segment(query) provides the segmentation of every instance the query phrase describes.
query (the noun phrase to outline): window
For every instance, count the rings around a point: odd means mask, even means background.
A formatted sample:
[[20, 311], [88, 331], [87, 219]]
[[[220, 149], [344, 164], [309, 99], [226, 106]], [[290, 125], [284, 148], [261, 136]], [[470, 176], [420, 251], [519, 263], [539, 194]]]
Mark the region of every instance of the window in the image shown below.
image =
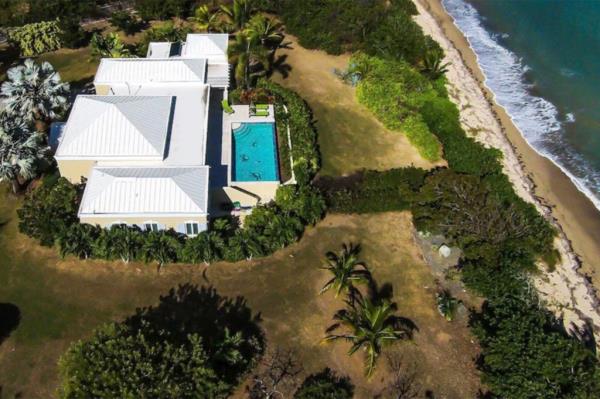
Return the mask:
[[194, 236], [199, 234], [199, 224], [195, 222], [188, 222], [186, 223], [185, 224], [185, 228], [186, 234], [190, 236]]
[[144, 222], [143, 226], [145, 231], [150, 231], [155, 232], [159, 231], [159, 226], [157, 222], [149, 221], [148, 222]]
[[110, 229], [112, 229], [114, 227], [126, 227], [129, 225], [126, 222], [122, 221], [117, 221], [112, 223], [107, 227]]

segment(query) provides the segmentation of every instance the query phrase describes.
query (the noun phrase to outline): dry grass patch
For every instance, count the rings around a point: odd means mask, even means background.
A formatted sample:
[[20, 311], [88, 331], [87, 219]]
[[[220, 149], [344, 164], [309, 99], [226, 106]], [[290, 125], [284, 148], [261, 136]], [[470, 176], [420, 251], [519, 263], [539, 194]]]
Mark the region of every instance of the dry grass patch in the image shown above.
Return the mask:
[[387, 213], [368, 216], [330, 215], [316, 227], [309, 229], [302, 241], [267, 258], [248, 262], [214, 264], [210, 266], [169, 265], [158, 275], [152, 265], [100, 262], [84, 262], [73, 259], [61, 260], [52, 250], [38, 249], [31, 241], [16, 233], [15, 219], [3, 228], [0, 252], [1, 301], [15, 304], [21, 311], [22, 319], [18, 327], [0, 347], [0, 385], [8, 396], [19, 393], [28, 398], [51, 397], [57, 386], [56, 360], [72, 341], [87, 336], [102, 322], [121, 319], [139, 307], [157, 303], [159, 296], [178, 284], [190, 282], [200, 285], [213, 285], [222, 296], [244, 296], [253, 311], [260, 312], [269, 345], [295, 349], [307, 374], [328, 366], [351, 378], [356, 386], [356, 398], [370, 398], [381, 389], [387, 378], [383, 360], [372, 381], [363, 378], [362, 355], [347, 356], [345, 343], [321, 345], [321, 340], [334, 312], [344, 305], [329, 292], [319, 297], [318, 292], [328, 273], [318, 268], [326, 251], [339, 248], [342, 242], [360, 242], [364, 249], [362, 255], [379, 283], [391, 283], [399, 315], [410, 318], [419, 328], [413, 342], [403, 342], [394, 347], [417, 374], [417, 380], [424, 389], [430, 389], [439, 397], [473, 397], [479, 386], [478, 378], [472, 359], [477, 353], [464, 320], [448, 323], [435, 311], [433, 277], [422, 261], [417, 247], [413, 243], [409, 213]]
[[319, 143], [323, 161], [321, 173], [325, 175], [345, 175], [360, 169], [386, 170], [392, 168], [412, 165], [429, 169], [444, 162], [432, 163], [422, 158], [415, 149], [402, 134], [388, 130], [364, 107], [355, 100], [355, 89], [343, 83], [333, 72], [335, 68], [342, 70], [347, 68], [349, 55], [335, 56], [329, 55], [322, 51], [308, 50], [299, 45], [293, 37], [286, 35], [286, 40], [291, 40], [291, 49], [278, 50], [278, 54], [287, 56], [286, 63], [292, 67], [289, 77], [284, 79], [281, 75], [275, 75], [273, 80], [299, 93], [309, 104], [314, 112], [319, 134]]

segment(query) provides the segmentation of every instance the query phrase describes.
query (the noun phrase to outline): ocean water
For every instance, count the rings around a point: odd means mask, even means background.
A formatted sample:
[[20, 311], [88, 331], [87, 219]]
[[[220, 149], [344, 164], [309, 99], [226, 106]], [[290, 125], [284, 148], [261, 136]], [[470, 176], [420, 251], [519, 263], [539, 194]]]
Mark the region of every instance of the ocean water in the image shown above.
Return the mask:
[[505, 108], [523, 135], [533, 148], [554, 161], [594, 203], [600, 210], [600, 1], [594, 0], [442, 0], [444, 6], [468, 40], [486, 77], [486, 85], [492, 90], [498, 103]]

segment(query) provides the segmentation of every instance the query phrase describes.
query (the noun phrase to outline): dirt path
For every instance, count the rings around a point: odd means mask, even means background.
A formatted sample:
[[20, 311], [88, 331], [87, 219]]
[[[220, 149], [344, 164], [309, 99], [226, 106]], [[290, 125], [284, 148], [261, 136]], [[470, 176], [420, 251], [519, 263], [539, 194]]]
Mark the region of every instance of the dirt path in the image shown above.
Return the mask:
[[288, 56], [286, 61], [292, 68], [288, 78], [276, 75], [273, 80], [298, 92], [309, 104], [314, 112], [319, 134], [319, 141], [323, 162], [321, 173], [325, 175], [344, 175], [363, 168], [383, 170], [392, 168], [412, 165], [428, 169], [436, 165], [423, 159], [403, 135], [386, 129], [368, 110], [357, 103], [354, 88], [342, 83], [333, 73], [334, 68], [342, 70], [347, 68], [349, 55], [332, 56], [320, 51], [306, 49], [300, 46], [293, 37], [287, 35], [286, 40], [290, 40], [292, 49], [281, 49], [279, 54]]

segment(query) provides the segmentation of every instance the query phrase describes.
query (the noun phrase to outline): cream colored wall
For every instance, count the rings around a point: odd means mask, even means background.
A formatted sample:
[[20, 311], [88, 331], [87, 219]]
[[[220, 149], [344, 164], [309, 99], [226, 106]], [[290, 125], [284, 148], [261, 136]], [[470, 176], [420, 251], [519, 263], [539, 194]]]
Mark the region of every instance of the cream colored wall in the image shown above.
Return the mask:
[[197, 222], [201, 224], [208, 222], [206, 216], [198, 217], [199, 216], [187, 217], [150, 217], [152, 216], [144, 217], [118, 217], [114, 216], [108, 217], [101, 216], [91, 217], [82, 216], [79, 220], [83, 223], [93, 224], [93, 225], [97, 224], [103, 227], [107, 227], [116, 222], [125, 222], [130, 225], [141, 225], [147, 222], [152, 221], [164, 226], [166, 230], [172, 228], [176, 231], [180, 225], [190, 221]]
[[108, 85], [104, 85], [96, 84], [95, 87], [97, 96], [98, 95], [107, 95], [109, 94], [110, 86]]
[[232, 182], [232, 187], [238, 187], [259, 197], [261, 203], [267, 203], [275, 199], [275, 195], [277, 190], [280, 185], [279, 182]]
[[73, 183], [79, 183], [82, 176], [88, 178], [92, 168], [97, 161], [91, 160], [57, 160], [57, 164], [61, 175], [66, 178]]
[[238, 190], [233, 187], [224, 187], [223, 190], [224, 193], [223, 200], [219, 200], [213, 199], [214, 203], [219, 203], [227, 201], [227, 200], [232, 203], [235, 202], [239, 202], [242, 207], [252, 207], [258, 205], [258, 198], [257, 198], [242, 191]]

